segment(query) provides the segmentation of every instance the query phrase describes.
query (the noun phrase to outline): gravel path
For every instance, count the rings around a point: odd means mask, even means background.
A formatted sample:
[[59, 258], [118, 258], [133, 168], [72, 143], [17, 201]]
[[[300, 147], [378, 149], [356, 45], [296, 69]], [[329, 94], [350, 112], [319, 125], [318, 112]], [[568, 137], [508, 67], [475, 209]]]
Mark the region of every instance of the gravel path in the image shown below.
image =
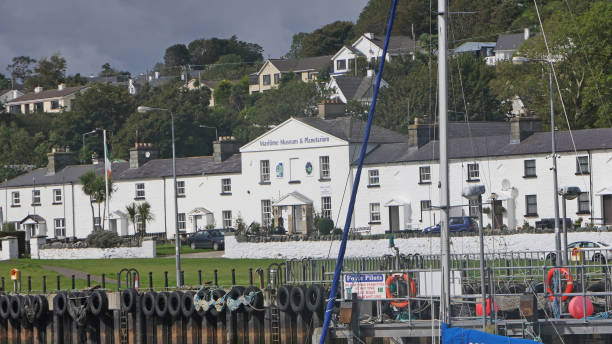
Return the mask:
[[[86, 279], [88, 273], [77, 270], [62, 267], [50, 266], [42, 266], [42, 268], [58, 273], [66, 277], [71, 278], [72, 275], [75, 275], [75, 278], [80, 279]], [[94, 275], [90, 275], [91, 281], [102, 283], [102, 277]], [[112, 283], [116, 284], [117, 282], [116, 280], [109, 278], [105, 276], [105, 283]]]

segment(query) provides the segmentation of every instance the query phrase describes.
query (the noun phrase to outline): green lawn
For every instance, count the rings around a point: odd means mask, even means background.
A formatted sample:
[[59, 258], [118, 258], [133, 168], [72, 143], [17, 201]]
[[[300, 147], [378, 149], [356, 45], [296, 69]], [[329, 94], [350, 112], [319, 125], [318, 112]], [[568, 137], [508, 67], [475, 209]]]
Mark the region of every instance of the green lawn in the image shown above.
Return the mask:
[[[119, 259], [93, 260], [39, 260], [23, 259], [0, 262], [0, 277], [5, 277], [6, 290], [13, 290], [10, 278], [10, 270], [15, 267], [21, 271], [22, 279], [22, 290], [27, 290], [27, 277], [31, 275], [32, 290], [42, 290], [42, 276], [47, 276], [47, 291], [55, 290], [57, 284], [56, 280], [58, 273], [43, 268], [43, 266], [62, 267], [81, 271], [95, 275], [100, 276], [104, 273], [107, 279], [117, 279], [117, 273], [123, 268], [136, 268], [140, 274], [140, 286], [144, 288], [149, 286], [149, 272], [153, 272], [153, 284], [156, 289], [162, 289], [164, 285], [164, 271], [168, 272], [169, 287], [176, 286], [175, 258], [156, 258], [154, 259]], [[198, 270], [202, 270], [203, 281], [213, 281], [213, 270], [218, 269], [219, 286], [231, 286], [231, 268], [236, 269], [236, 283], [245, 286], [249, 281], [249, 268], [253, 268], [255, 281], [257, 281], [256, 269], [261, 267], [265, 270], [271, 263], [280, 262], [279, 260], [265, 259], [260, 260], [250, 259], [204, 258], [206, 259], [185, 259], [181, 261], [185, 277], [185, 285], [198, 285]], [[70, 277], [61, 276], [61, 289], [70, 289], [72, 281]], [[86, 286], [86, 279], [76, 279], [76, 288], [82, 288]], [[117, 290], [116, 284], [107, 283], [107, 289]], [[92, 286], [97, 283], [92, 281]]]
[[[175, 248], [174, 243], [158, 243], [156, 246], [156, 251], [158, 256], [170, 256], [170, 255], [174, 256], [175, 254]], [[182, 245], [180, 250], [181, 254], [190, 253], [205, 252], [212, 251], [212, 249], [195, 249], [195, 250], [190, 247], [186, 245]]]

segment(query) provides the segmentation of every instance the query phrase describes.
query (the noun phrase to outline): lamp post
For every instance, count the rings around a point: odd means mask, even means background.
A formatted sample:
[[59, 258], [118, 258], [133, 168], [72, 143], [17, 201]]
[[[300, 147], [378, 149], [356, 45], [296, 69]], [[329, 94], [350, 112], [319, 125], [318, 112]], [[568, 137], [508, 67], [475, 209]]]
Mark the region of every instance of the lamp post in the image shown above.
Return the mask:
[[[466, 186], [461, 193], [463, 197], [473, 201], [478, 201], [478, 208], [479, 224], [478, 228], [479, 232], [479, 246], [480, 272], [481, 288], [482, 298], [481, 303], [483, 314], [482, 313], [483, 323], [483, 329], [486, 329], [486, 299], [485, 276], [484, 242], [483, 233], [483, 225], [482, 202], [482, 196], [485, 192], [485, 187], [483, 185]], [[491, 307], [495, 307], [492, 304]]]
[[524, 62], [543, 62], [549, 65], [549, 82], [550, 104], [551, 139], [552, 143], [551, 146], [551, 150], [553, 178], [554, 195], [555, 235], [556, 263], [557, 266], [561, 265], [561, 238], [560, 231], [559, 208], [559, 202], [558, 197], [559, 193], [557, 171], [557, 164], [555, 132], [554, 104], [553, 83], [553, 68], [552, 61], [548, 59], [538, 59], [522, 57], [513, 57], [513, 63], [520, 64]]
[[176, 266], [177, 286], [180, 287], [182, 286], [181, 274], [180, 251], [180, 240], [179, 236], [178, 215], [177, 181], [176, 178], [176, 164], [175, 141], [174, 118], [172, 111], [168, 109], [160, 108], [154, 108], [143, 106], [138, 106], [137, 111], [140, 113], [146, 113], [154, 111], [164, 111], [169, 113], [171, 118], [171, 125], [172, 147], [172, 164], [174, 191], [174, 203], [175, 207], [174, 211], [175, 225], [175, 254]]
[[[88, 135], [96, 133], [99, 129], [97, 128], [93, 130], [82, 134], [82, 148], [83, 152], [85, 148], [85, 137]], [[85, 162], [82, 158], [81, 161], [81, 163], [83, 163]]]
[[566, 222], [566, 200], [572, 200], [576, 198], [580, 195], [581, 191], [579, 187], [571, 186], [569, 187], [559, 188], [559, 195], [562, 196], [563, 203], [562, 206], [562, 226], [563, 230], [562, 243], [562, 249], [563, 253], [562, 260], [562, 264], [566, 266], [568, 263], [568, 254], [567, 247], [568, 249], [567, 230], [568, 226]]

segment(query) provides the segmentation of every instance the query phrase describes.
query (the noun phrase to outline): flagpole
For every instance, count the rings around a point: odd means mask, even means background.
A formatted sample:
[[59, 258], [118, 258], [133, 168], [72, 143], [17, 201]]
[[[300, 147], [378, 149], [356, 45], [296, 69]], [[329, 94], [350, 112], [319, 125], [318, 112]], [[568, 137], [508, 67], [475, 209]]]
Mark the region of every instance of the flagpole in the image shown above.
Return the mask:
[[[108, 148], [107, 147], [107, 139], [106, 130], [103, 130], [104, 155], [105, 164], [104, 168], [105, 188], [105, 217], [104, 221], [108, 221], [108, 215], [110, 211], [109, 206], [109, 180], [110, 174], [109, 176], [110, 167], [112, 166], [107, 166], [107, 164], [110, 165], [111, 163], [108, 156], [107, 155]], [[109, 225], [110, 227], [110, 222]]]

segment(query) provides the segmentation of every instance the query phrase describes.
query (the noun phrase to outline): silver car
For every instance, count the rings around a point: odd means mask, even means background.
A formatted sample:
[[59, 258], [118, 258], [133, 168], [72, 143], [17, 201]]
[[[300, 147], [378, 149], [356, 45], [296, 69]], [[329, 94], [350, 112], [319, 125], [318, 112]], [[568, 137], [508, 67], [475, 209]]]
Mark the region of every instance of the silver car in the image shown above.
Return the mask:
[[568, 253], [570, 261], [575, 261], [580, 260], [580, 256], [581, 254], [583, 259], [601, 263], [604, 264], [612, 258], [612, 248], [610, 248], [608, 244], [601, 242], [582, 241], [579, 241], [568, 244]]

